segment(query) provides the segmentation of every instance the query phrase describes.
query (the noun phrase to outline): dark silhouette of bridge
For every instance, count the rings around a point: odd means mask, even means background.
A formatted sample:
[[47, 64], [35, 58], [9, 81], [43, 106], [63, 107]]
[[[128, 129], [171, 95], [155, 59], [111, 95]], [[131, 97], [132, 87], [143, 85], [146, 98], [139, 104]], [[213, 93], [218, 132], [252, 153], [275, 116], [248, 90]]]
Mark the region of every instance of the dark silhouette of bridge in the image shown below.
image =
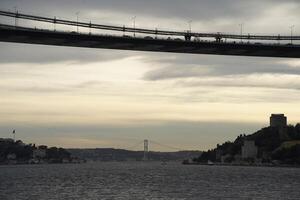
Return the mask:
[[[98, 24], [67, 20], [30, 15], [14, 12], [0, 11], [0, 16], [9, 17], [20, 19], [56, 24], [71, 26], [82, 27], [92, 29], [99, 29], [109, 31], [123, 32], [123, 35], [116, 36], [100, 34], [84, 33], [42, 29], [25, 27], [0, 24], [0, 41], [5, 42], [11, 42], [50, 45], [65, 46], [127, 50], [166, 52], [179, 53], [202, 54], [230, 55], [245, 56], [278, 57], [300, 58], [300, 45], [293, 44], [293, 41], [300, 41], [300, 36], [262, 35], [241, 34], [211, 33], [200, 33], [189, 31], [169, 31], [154, 29], [148, 29], [134, 28], [122, 26], [111, 26]], [[147, 35], [143, 37], [134, 37], [126, 35], [127, 32], [136, 34], [137, 33]], [[289, 43], [279, 45], [279, 41], [288, 41]], [[238, 42], [234, 40], [246, 40], [249, 42]], [[227, 43], [227, 39], [232, 41]]]

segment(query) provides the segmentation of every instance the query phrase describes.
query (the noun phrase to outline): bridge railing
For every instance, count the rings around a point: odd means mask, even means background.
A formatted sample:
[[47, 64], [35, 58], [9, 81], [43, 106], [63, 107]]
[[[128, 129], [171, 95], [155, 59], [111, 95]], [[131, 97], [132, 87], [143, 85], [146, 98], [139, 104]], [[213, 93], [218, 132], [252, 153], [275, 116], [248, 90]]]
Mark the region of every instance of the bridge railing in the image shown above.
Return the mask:
[[125, 33], [126, 32], [146, 34], [154, 35], [159, 36], [182, 36], [186, 38], [186, 40], [191, 40], [191, 37], [202, 38], [213, 38], [217, 40], [217, 41], [221, 41], [221, 39], [226, 39], [257, 40], [268, 40], [279, 41], [283, 40], [288, 41], [288, 40], [293, 41], [300, 40], [300, 36], [294, 36], [272, 35], [257, 35], [249, 34], [245, 35], [241, 34], [235, 34], [213, 33], [203, 33], [179, 31], [168, 31], [156, 29], [150, 29], [134, 28], [123, 26], [114, 26], [98, 24], [93, 23], [89, 22], [89, 23], [84, 22], [67, 20], [61, 19], [38, 16], [33, 15], [23, 14], [18, 12], [2, 11], [0, 9], [0, 16], [3, 16], [35, 21], [64, 25], [80, 27], [94, 29], [99, 29], [103, 30], [116, 31]]

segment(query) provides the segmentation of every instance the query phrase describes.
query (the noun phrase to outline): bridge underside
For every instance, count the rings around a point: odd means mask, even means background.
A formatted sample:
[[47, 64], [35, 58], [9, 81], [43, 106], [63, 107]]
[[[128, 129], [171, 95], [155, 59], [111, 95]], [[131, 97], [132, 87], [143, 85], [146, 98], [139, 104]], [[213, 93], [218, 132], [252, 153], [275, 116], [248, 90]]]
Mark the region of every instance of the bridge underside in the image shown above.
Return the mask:
[[32, 44], [50, 45], [75, 47], [96, 48], [128, 50], [143, 51], [164, 52], [198, 54], [232, 55], [239, 56], [277, 57], [296, 58], [300, 58], [300, 45], [276, 45], [237, 43], [198, 42], [169, 40], [161, 39], [150, 39], [126, 37], [121, 37], [98, 35], [81, 34], [65, 32], [59, 32], [40, 30], [25, 28], [17, 28], [9, 26], [0, 26], [0, 41], [5, 42], [25, 43]]

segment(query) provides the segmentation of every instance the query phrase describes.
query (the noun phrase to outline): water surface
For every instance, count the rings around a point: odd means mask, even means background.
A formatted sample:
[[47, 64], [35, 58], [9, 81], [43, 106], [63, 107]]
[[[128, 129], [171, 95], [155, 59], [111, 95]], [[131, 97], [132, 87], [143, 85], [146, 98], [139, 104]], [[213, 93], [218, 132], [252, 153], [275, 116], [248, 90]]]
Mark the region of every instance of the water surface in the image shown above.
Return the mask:
[[86, 199], [90, 200], [103, 199], [167, 199], [178, 200], [189, 199], [193, 200], [204, 199], [289, 199], [300, 200], [300, 169], [294, 168], [278, 168], [211, 166], [186, 166], [175, 163], [170, 163], [164, 166], [160, 163], [128, 162], [115, 162], [113, 163], [91, 163], [76, 165], [69, 164], [63, 165], [29, 165], [7, 166], [0, 166], [0, 200], [9, 200], [36, 199], [43, 200]]

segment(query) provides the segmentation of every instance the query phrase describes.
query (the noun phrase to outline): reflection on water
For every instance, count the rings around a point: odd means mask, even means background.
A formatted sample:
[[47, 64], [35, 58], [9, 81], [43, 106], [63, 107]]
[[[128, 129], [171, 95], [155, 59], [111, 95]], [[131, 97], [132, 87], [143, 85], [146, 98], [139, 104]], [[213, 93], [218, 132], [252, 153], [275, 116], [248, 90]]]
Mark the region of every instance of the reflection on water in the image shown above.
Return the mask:
[[300, 169], [286, 168], [228, 167], [212, 166], [186, 166], [174, 163], [173, 164], [161, 165], [161, 163], [149, 163], [136, 162], [132, 163], [103, 163], [75, 165], [44, 165], [10, 166], [0, 166], [0, 200], [45, 199], [144, 199], [235, 199], [300, 199]]

